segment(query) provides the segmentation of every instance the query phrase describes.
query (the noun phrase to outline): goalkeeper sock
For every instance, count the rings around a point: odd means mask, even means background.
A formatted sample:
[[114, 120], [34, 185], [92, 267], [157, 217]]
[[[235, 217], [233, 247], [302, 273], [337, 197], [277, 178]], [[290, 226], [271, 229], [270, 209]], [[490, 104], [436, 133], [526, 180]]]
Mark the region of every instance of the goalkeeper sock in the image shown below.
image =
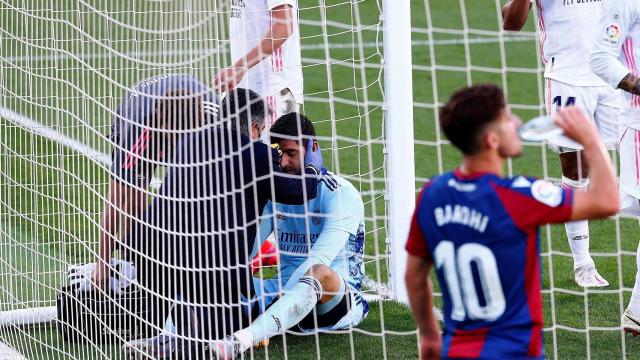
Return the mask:
[[237, 332], [234, 334], [239, 341], [241, 346], [241, 351], [245, 351], [255, 344], [283, 332], [288, 329], [297, 324], [309, 314], [317, 304], [322, 296], [322, 288], [320, 282], [316, 279], [310, 276], [302, 276], [299, 281], [291, 290], [287, 292], [275, 302], [247, 328]]
[[[574, 269], [586, 265], [593, 264], [594, 262], [589, 253], [589, 232], [588, 221], [584, 220], [579, 221], [574, 221], [565, 223], [565, 229], [573, 257], [574, 263]], [[589, 179], [573, 180], [563, 176], [562, 179], [562, 183], [563, 187], [579, 191], [586, 191], [589, 184]]]
[[640, 315], [640, 243], [636, 253], [636, 260], [637, 270], [635, 282], [631, 297], [629, 304], [627, 308], [632, 313], [637, 316]]

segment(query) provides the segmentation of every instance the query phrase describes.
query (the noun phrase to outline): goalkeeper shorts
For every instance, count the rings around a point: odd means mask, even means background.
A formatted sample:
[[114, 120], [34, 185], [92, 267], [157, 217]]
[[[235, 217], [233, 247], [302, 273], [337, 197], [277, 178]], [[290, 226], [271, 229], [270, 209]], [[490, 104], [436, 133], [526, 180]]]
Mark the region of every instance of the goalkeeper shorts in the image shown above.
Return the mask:
[[[345, 281], [341, 279], [344, 285], [344, 291], [342, 295], [338, 294], [328, 302], [324, 304], [320, 304], [298, 324], [299, 331], [304, 332], [314, 332], [318, 330], [339, 330], [352, 328], [360, 324], [368, 315], [369, 305], [363, 297], [361, 292], [351, 286]], [[281, 292], [280, 279], [276, 278], [264, 280], [260, 278], [254, 277], [255, 296], [252, 302], [252, 316], [253, 318], [262, 313], [277, 300]], [[281, 283], [287, 283], [283, 278]]]

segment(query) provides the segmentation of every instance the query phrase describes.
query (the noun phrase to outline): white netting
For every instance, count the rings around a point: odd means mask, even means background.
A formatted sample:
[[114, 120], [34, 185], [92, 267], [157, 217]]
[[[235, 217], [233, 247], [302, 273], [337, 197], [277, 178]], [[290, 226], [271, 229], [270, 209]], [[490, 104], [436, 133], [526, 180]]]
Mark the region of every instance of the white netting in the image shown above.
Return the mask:
[[[81, 345], [65, 342], [55, 328], [15, 326], [17, 319], [30, 319], [38, 308], [40, 318], [59, 325], [52, 310], [57, 290], [67, 283], [65, 273], [69, 265], [95, 261], [99, 220], [106, 194], [112, 145], [108, 140], [112, 114], [128, 87], [142, 79], [165, 73], [189, 73], [207, 84], [218, 69], [231, 65], [228, 40], [229, 1], [0, 1], [0, 256], [0, 352], [5, 351], [4, 343], [30, 359], [63, 358], [125, 358], [118, 345]], [[365, 206], [366, 232], [366, 293], [373, 296], [387, 294], [385, 173], [383, 167], [382, 1], [366, 0], [298, 0], [304, 82], [304, 111], [316, 125], [327, 167], [351, 182], [360, 192]], [[511, 35], [501, 31], [500, 0], [413, 0], [412, 23], [416, 189], [430, 176], [455, 167], [460, 158], [439, 133], [437, 109], [455, 89], [471, 83], [494, 82], [504, 87], [513, 110], [525, 119], [544, 113], [542, 70], [532, 18], [523, 32]], [[574, 285], [571, 255], [562, 226], [548, 228], [542, 238], [545, 321], [545, 352], [549, 358], [633, 357], [636, 344], [626, 341], [619, 328], [619, 318], [629, 296], [635, 273], [635, 250], [638, 240], [637, 222], [627, 218], [592, 223], [591, 249], [599, 269], [612, 286], [586, 292]], [[415, 358], [417, 354], [415, 326], [406, 308], [393, 302], [373, 303], [368, 318], [358, 327], [345, 333], [276, 338], [268, 348], [252, 353], [256, 358]], [[509, 174], [520, 173], [558, 180], [561, 176], [557, 156], [542, 146], [528, 146], [524, 157], [509, 163]]]

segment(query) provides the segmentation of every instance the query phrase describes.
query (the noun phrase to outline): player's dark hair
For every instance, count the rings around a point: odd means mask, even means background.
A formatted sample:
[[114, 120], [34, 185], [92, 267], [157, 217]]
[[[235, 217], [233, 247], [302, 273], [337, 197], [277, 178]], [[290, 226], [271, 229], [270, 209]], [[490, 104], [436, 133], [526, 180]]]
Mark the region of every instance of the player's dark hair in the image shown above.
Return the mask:
[[157, 101], [156, 109], [159, 123], [156, 126], [174, 130], [189, 129], [196, 127], [200, 124], [203, 118], [203, 111], [202, 96], [196, 95], [192, 95], [192, 91], [187, 89], [180, 89], [182, 90], [173, 91], [166, 93], [165, 96]]
[[276, 121], [270, 128], [270, 133], [271, 143], [274, 144], [286, 139], [292, 140], [300, 137], [300, 133], [303, 137], [303, 144], [306, 148], [309, 139], [315, 139], [316, 135], [315, 129], [311, 121], [304, 115], [294, 112], [283, 115], [279, 118]]
[[440, 111], [440, 124], [446, 136], [451, 142], [456, 147], [465, 155], [472, 155], [481, 150], [481, 138], [487, 126], [499, 117], [501, 113], [505, 108], [505, 101], [502, 89], [496, 85], [492, 84], [482, 84], [461, 89], [455, 92]]
[[227, 96], [222, 100], [221, 107], [221, 119], [224, 121], [230, 121], [233, 128], [238, 129], [245, 136], [250, 137], [249, 131], [250, 123], [255, 123], [260, 128], [264, 127], [265, 119], [273, 113], [267, 104], [261, 96], [252, 90], [243, 88], [235, 88], [227, 94]]

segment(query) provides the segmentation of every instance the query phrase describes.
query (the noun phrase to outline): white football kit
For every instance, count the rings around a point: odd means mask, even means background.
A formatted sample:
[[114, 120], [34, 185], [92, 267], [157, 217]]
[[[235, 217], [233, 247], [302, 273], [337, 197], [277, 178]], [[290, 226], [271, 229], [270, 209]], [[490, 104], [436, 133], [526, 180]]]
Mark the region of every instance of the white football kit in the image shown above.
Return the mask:
[[229, 0], [231, 4], [230, 23], [230, 44], [233, 63], [244, 56], [260, 43], [266, 32], [270, 29], [271, 19], [271, 10], [282, 5], [289, 5], [293, 7], [294, 25], [292, 33], [280, 48], [274, 50], [274, 53], [257, 64], [247, 72], [237, 87], [248, 88], [255, 91], [266, 99], [274, 113], [273, 118], [268, 120], [267, 129], [280, 116], [287, 113], [297, 111], [303, 99], [303, 81], [302, 74], [300, 41], [297, 10], [297, 0]]
[[[640, 0], [616, 0], [614, 1], [606, 1], [603, 5], [603, 15], [597, 27], [596, 41], [590, 58], [591, 69], [610, 85], [616, 87], [627, 74], [638, 75], [636, 62], [640, 57]], [[636, 198], [640, 198], [640, 132], [640, 97], [625, 92], [626, 102], [623, 119], [626, 128], [621, 130], [620, 155], [620, 187], [623, 192]], [[623, 198], [623, 205], [626, 203], [637, 206], [637, 202], [627, 201]]]
[[[595, 123], [604, 142], [611, 147], [618, 143], [618, 131], [619, 116], [623, 105], [621, 95], [592, 72], [587, 61], [593, 46], [593, 40], [597, 31], [593, 26], [601, 18], [601, 1], [547, 0], [532, 0], [539, 10], [539, 33], [543, 60], [545, 64], [545, 102], [548, 115], [553, 115], [560, 108], [571, 104], [583, 108]], [[564, 136], [549, 140], [552, 146], [561, 150], [574, 150], [575, 144], [563, 141]]]

